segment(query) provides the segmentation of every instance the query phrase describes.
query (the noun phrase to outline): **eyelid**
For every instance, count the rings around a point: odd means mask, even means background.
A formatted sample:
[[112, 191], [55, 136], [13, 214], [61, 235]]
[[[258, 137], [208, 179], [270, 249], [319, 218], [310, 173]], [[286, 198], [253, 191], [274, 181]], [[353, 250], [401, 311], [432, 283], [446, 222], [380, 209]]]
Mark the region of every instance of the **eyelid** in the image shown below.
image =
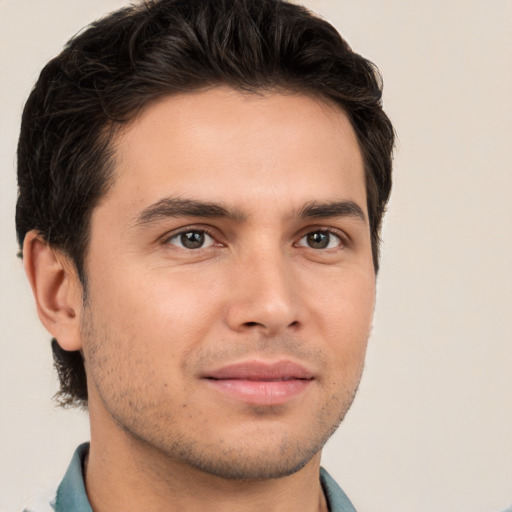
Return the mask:
[[[209, 236], [213, 241], [214, 243], [204, 248], [206, 249], [212, 246], [220, 246], [225, 244], [219, 240], [219, 234], [213, 230], [210, 226], [200, 225], [186, 225], [168, 232], [159, 239], [159, 243], [163, 245], [172, 245], [180, 249], [188, 251], [190, 250], [171, 243], [172, 239], [189, 232], [197, 231], [198, 232], [202, 232]], [[200, 250], [201, 249], [196, 249], [196, 251]]]
[[[222, 240], [222, 236], [218, 231], [218, 230], [207, 225], [195, 224], [191, 224], [174, 229], [166, 233], [159, 238], [159, 243], [163, 245], [172, 245], [180, 250], [180, 247], [174, 244], [170, 244], [170, 240], [173, 238], [188, 232], [194, 231], [203, 232], [207, 235], [212, 238], [214, 242], [211, 246], [205, 247], [206, 249], [212, 246], [225, 246], [226, 242]], [[336, 237], [340, 240], [340, 248], [349, 247], [352, 243], [350, 236], [343, 230], [330, 226], [320, 225], [306, 226], [299, 232], [293, 245], [297, 246], [298, 242], [309, 234], [317, 232], [323, 232], [328, 233]], [[189, 249], [181, 248], [184, 250], [191, 250]]]
[[340, 241], [340, 247], [347, 247], [351, 245], [352, 241], [349, 235], [344, 231], [340, 229], [329, 226], [316, 225], [314, 226], [307, 226], [306, 228], [302, 229], [298, 236], [296, 244], [306, 236], [311, 233], [320, 232], [329, 233], [329, 234], [337, 237]]

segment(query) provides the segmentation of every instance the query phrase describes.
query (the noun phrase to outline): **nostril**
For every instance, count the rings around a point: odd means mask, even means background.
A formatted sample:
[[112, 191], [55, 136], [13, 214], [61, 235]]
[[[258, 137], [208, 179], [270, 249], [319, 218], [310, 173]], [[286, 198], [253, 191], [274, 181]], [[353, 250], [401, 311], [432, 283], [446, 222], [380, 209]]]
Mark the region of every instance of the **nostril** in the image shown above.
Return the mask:
[[[244, 326], [250, 328], [257, 327], [261, 327], [265, 328], [266, 327], [264, 323], [256, 322], [254, 321], [244, 322]], [[299, 326], [299, 322], [297, 321], [292, 321], [288, 326], [288, 328], [295, 328]]]

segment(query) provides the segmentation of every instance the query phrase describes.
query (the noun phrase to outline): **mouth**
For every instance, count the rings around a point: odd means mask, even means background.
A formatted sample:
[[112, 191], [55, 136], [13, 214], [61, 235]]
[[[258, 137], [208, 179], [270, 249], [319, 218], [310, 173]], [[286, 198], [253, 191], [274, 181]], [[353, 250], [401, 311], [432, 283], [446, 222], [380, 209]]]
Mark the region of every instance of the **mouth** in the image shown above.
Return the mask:
[[252, 405], [269, 406], [282, 405], [303, 394], [315, 379], [313, 373], [301, 365], [290, 361], [265, 362], [259, 361], [248, 361], [226, 366], [206, 373], [202, 377], [211, 388], [226, 396]]

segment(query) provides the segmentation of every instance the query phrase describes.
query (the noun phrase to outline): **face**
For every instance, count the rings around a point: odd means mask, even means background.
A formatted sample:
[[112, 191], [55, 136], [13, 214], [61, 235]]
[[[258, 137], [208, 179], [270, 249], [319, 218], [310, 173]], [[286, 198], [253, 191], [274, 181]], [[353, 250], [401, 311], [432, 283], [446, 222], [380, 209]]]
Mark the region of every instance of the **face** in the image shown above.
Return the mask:
[[204, 92], [170, 97], [148, 107], [116, 140], [116, 182], [92, 215], [90, 244], [86, 262], [88, 297], [81, 313], [81, 336], [88, 378], [91, 427], [113, 437], [121, 430], [177, 463], [227, 478], [270, 478], [294, 473], [318, 454], [349, 408], [359, 382], [374, 305], [375, 279], [367, 214], [363, 163], [356, 137], [346, 116], [335, 106], [301, 95], [243, 95], [226, 87]]

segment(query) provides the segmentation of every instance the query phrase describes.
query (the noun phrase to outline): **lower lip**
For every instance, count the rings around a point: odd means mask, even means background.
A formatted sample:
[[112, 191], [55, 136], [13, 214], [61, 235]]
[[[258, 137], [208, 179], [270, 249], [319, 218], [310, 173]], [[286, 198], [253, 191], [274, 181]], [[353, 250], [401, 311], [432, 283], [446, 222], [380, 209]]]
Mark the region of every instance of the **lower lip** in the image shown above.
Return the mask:
[[213, 388], [222, 393], [250, 404], [264, 406], [282, 405], [305, 391], [312, 381], [305, 379], [294, 379], [283, 381], [261, 381], [237, 379], [208, 379], [207, 381]]

